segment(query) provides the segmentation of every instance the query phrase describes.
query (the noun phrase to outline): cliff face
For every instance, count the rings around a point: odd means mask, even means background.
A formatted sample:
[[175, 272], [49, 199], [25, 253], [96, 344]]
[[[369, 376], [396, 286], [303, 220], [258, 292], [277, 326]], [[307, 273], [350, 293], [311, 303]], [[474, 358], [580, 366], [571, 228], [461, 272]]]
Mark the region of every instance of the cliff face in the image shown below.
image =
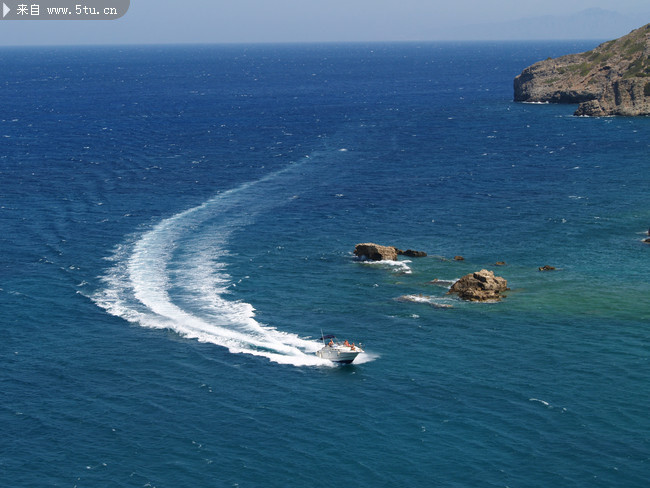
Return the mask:
[[580, 103], [575, 115], [601, 116], [612, 115], [634, 116], [639, 115], [650, 115], [650, 23], [618, 39], [606, 42], [591, 51], [541, 61], [525, 69], [514, 81], [514, 100], [522, 102]]

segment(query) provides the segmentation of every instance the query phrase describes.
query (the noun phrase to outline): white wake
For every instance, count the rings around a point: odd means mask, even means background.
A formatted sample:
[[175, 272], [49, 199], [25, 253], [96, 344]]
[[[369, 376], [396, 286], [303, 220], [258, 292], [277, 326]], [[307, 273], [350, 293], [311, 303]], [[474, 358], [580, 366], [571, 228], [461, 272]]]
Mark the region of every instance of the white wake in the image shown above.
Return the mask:
[[259, 323], [255, 318], [255, 310], [251, 304], [230, 298], [228, 288], [232, 281], [223, 259], [227, 254], [227, 243], [232, 232], [250, 222], [253, 215], [287, 200], [286, 190], [282, 192], [276, 179], [284, 170], [220, 194], [199, 206], [184, 211], [162, 221], [149, 230], [119, 246], [108, 260], [113, 263], [102, 278], [105, 286], [92, 296], [95, 303], [111, 314], [145, 327], [173, 330], [181, 336], [226, 347], [231, 353], [241, 353], [264, 357], [274, 362], [298, 366], [311, 365], [333, 365], [328, 361], [319, 358], [313, 353], [322, 346], [318, 341], [303, 339], [295, 334], [279, 331], [274, 327]]

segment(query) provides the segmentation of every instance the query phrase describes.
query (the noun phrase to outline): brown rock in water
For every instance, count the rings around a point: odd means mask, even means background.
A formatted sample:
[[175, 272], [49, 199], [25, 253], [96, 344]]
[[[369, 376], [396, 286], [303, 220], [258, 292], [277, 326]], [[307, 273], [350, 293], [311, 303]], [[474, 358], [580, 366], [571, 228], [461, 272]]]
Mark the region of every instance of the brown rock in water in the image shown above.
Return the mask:
[[502, 261], [499, 261], [495, 263], [495, 266], [506, 266], [506, 262]]
[[361, 259], [366, 259], [375, 261], [388, 260], [397, 260], [397, 256], [398, 254], [396, 248], [391, 246], [384, 246], [372, 243], [362, 243], [355, 246], [354, 254]]
[[457, 293], [461, 299], [471, 301], [497, 301], [501, 299], [501, 293], [507, 290], [507, 282], [504, 278], [495, 276], [493, 272], [484, 269], [464, 276], [453, 284], [448, 294]]
[[547, 265], [538, 268], [539, 271], [552, 271], [556, 269], [555, 267]]
[[459, 261], [463, 261], [465, 257], [458, 255], [454, 257], [454, 260]]
[[576, 103], [580, 104], [574, 115], [591, 116], [607, 116], [616, 115], [629, 116], [650, 115], [650, 23], [622, 37], [603, 43], [591, 51], [542, 60], [525, 69], [514, 79], [514, 100], [521, 102], [554, 103]]
[[404, 251], [397, 249], [397, 253], [400, 255], [404, 255], [404, 256], [417, 258], [422, 257], [426, 257], [427, 253], [422, 251], [418, 251], [409, 249], [405, 251]]

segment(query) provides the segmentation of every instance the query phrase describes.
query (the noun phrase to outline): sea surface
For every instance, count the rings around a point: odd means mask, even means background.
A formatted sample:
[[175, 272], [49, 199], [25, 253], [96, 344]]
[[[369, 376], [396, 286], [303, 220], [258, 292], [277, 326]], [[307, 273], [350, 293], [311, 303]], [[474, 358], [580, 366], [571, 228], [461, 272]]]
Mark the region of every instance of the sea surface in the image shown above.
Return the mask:
[[[650, 245], [642, 243], [650, 223], [650, 118], [574, 118], [575, 107], [513, 103], [512, 79], [533, 61], [594, 48], [599, 42], [443, 43], [17, 48], [0, 49], [0, 485], [8, 487], [646, 487], [650, 476]], [[483, 268], [507, 279], [511, 291], [500, 303], [465, 303], [446, 293], [452, 280]], [[366, 352], [350, 366], [335, 366], [314, 356], [322, 332], [362, 344]], [[429, 256], [376, 264], [354, 260], [353, 249], [361, 241], [426, 251]]]

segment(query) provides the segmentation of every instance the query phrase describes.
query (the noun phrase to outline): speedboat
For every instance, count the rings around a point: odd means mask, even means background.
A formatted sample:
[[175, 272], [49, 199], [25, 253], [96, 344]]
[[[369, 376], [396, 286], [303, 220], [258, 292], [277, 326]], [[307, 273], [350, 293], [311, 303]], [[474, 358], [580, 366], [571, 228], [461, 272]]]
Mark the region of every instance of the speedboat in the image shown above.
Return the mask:
[[352, 343], [351, 344], [346, 340], [342, 343], [336, 340], [335, 335], [325, 335], [321, 337], [323, 343], [323, 347], [315, 353], [320, 358], [329, 360], [336, 363], [348, 364], [352, 363], [359, 354], [364, 352], [361, 347]]

